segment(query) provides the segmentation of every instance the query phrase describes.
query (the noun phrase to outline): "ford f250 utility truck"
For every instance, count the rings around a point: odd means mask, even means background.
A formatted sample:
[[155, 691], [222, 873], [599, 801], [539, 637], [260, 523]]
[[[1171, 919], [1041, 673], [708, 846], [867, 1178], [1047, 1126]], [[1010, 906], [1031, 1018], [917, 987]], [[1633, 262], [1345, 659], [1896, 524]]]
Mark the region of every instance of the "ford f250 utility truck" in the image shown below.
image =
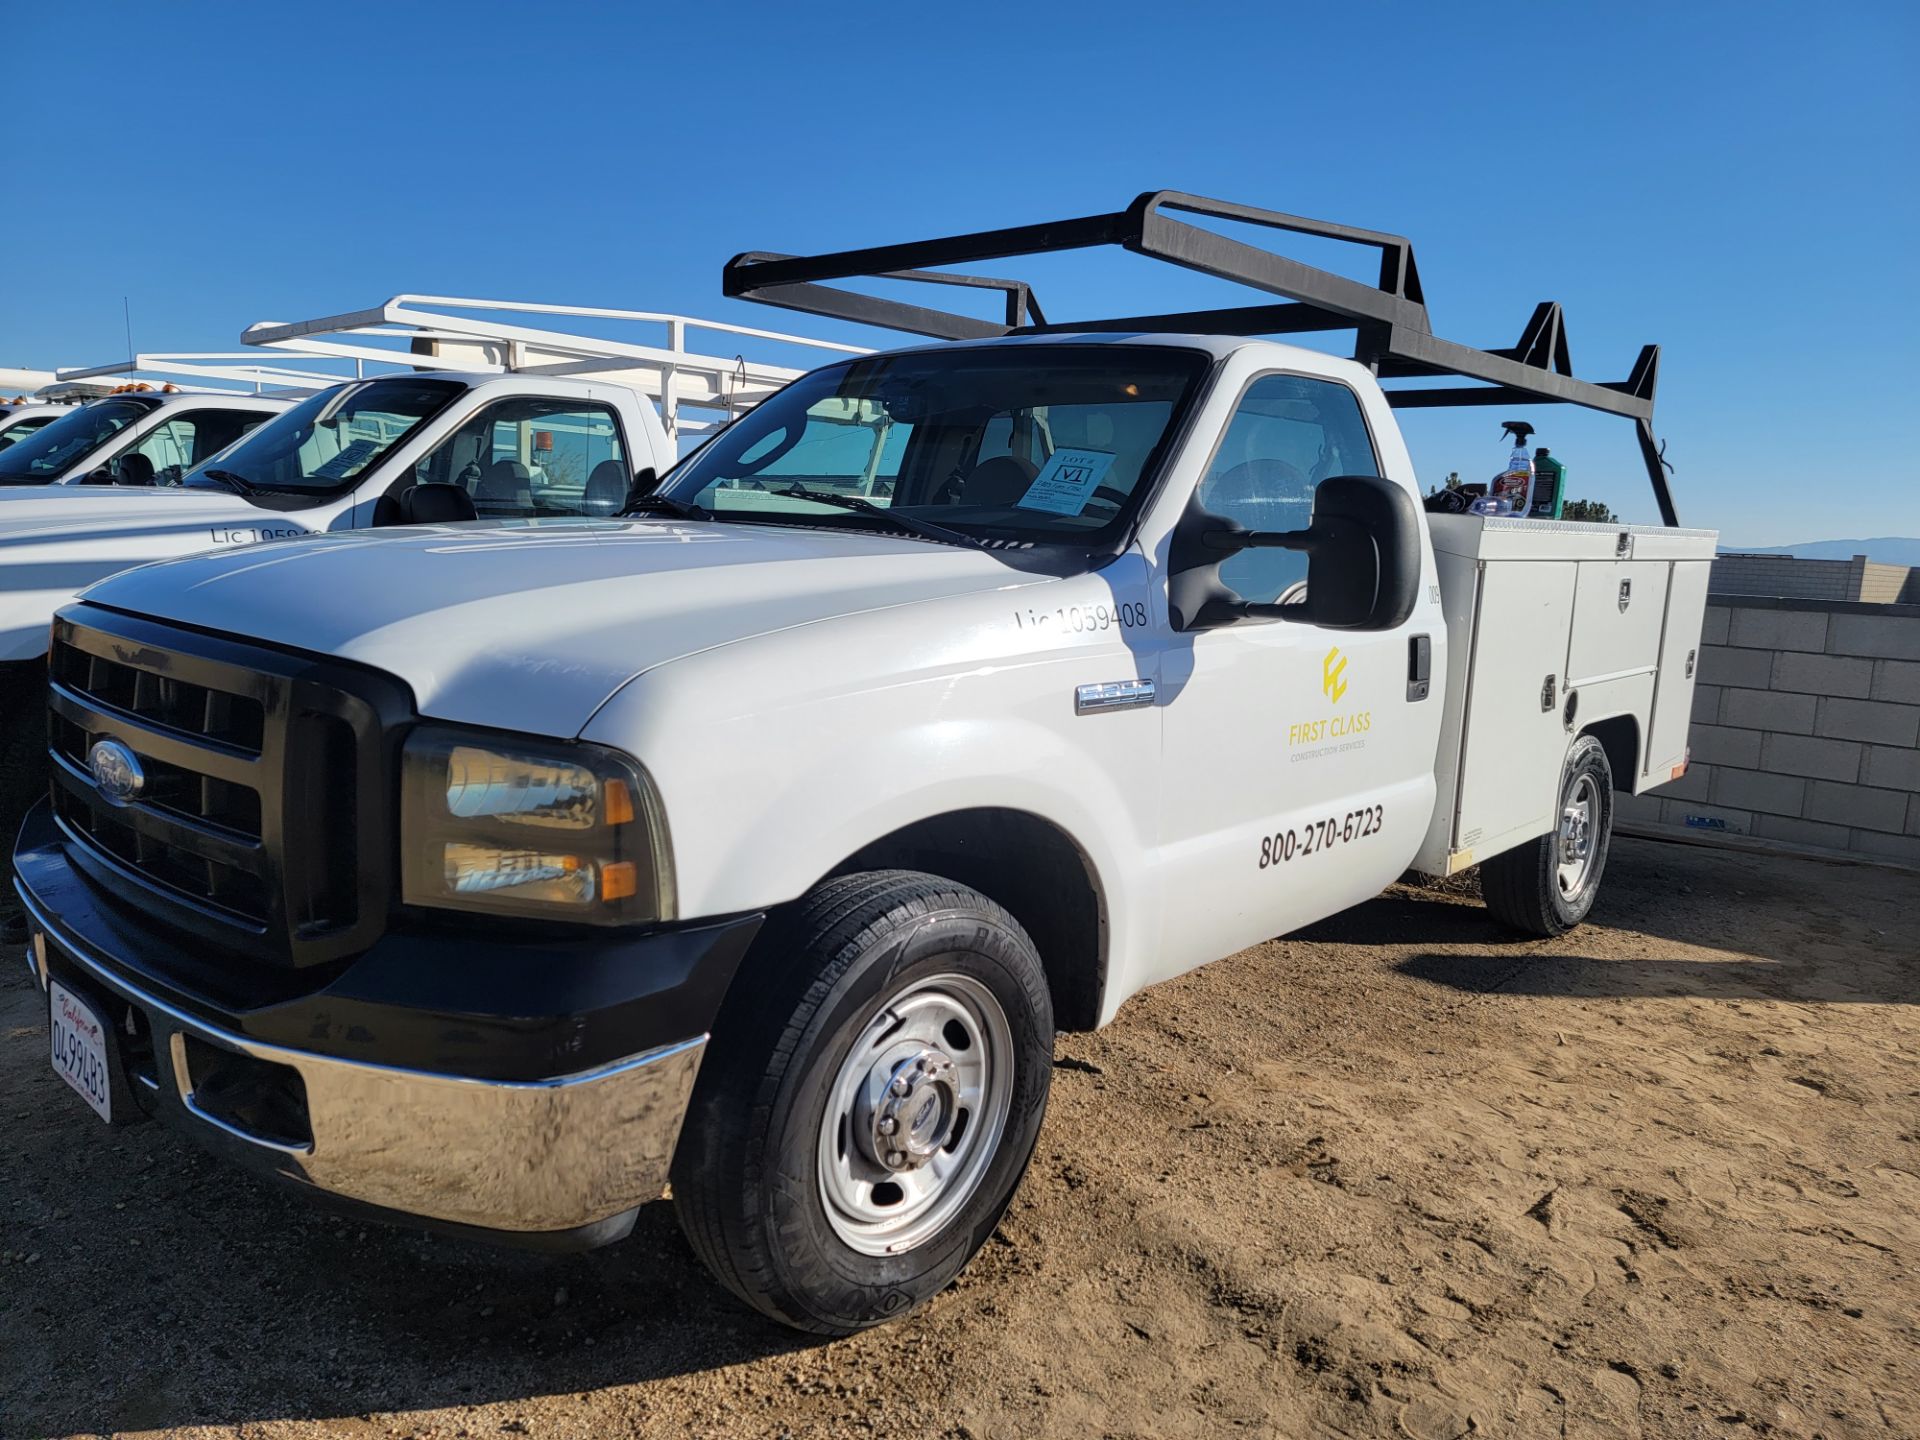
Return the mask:
[[[1652, 444], [1653, 352], [1618, 386], [1573, 379], [1552, 306], [1510, 351], [1478, 351], [1431, 335], [1409, 245], [1399, 238], [1163, 192], [1086, 220], [804, 259], [740, 256], [724, 272], [730, 291], [956, 340], [822, 367], [739, 419], [620, 516], [357, 532], [140, 568], [95, 587], [56, 619], [48, 694], [53, 790], [24, 823], [14, 856], [58, 1071], [103, 1121], [158, 1115], [243, 1166], [389, 1217], [549, 1246], [613, 1241], [668, 1184], [691, 1245], [736, 1294], [790, 1326], [842, 1334], [899, 1314], [941, 1290], [990, 1234], [1026, 1168], [1047, 1101], [1054, 1031], [1104, 1024], [1140, 988], [1367, 899], [1412, 866], [1441, 875], [1477, 863], [1494, 913], [1533, 934], [1557, 934], [1586, 915], [1605, 870], [1614, 799], [1680, 773], [1711, 532], [1425, 515], [1392, 408], [1464, 393], [1380, 382], [1450, 373], [1492, 388], [1500, 404], [1571, 401], [1637, 421], [1663, 513], [1673, 508]], [[1025, 285], [1002, 281], [1007, 320], [988, 323], [822, 284], [1102, 242], [1247, 281], [1266, 293], [1241, 309], [1049, 325]], [[1210, 232], [1181, 211], [1370, 245], [1382, 252], [1381, 284], [1360, 285]], [[1257, 337], [1345, 325], [1359, 336], [1351, 361]]]
[[[124, 419], [145, 438], [125, 439], [112, 464], [127, 468], [152, 453], [139, 477], [113, 473], [122, 484], [0, 489], [0, 830], [11, 838], [32, 797], [44, 789], [44, 659], [52, 613], [86, 585], [142, 562], [323, 532], [437, 520], [616, 513], [638, 478], [649, 484], [675, 462], [676, 448], [652, 402], [660, 403], [681, 429], [699, 429], [706, 414], [738, 415], [801, 372], [794, 369], [689, 351], [686, 330], [719, 330], [817, 350], [863, 352], [763, 331], [676, 316], [569, 308], [564, 313], [646, 320], [669, 331], [665, 348], [545, 331], [403, 305], [401, 296], [375, 311], [249, 329], [246, 334], [307, 358], [425, 364], [435, 369], [333, 384], [301, 402], [209, 394], [143, 392], [96, 401], [62, 423], [109, 429]], [[210, 450], [199, 441], [214, 430], [209, 417], [239, 402], [283, 412], [230, 449], [231, 430]], [[155, 488], [156, 446], [169, 435], [193, 470]], [[545, 312], [560, 308], [450, 298], [442, 303]], [[578, 366], [593, 378], [547, 372]], [[234, 424], [268, 418], [247, 409]], [[286, 381], [292, 371], [255, 368]], [[441, 370], [451, 360], [474, 370]]]

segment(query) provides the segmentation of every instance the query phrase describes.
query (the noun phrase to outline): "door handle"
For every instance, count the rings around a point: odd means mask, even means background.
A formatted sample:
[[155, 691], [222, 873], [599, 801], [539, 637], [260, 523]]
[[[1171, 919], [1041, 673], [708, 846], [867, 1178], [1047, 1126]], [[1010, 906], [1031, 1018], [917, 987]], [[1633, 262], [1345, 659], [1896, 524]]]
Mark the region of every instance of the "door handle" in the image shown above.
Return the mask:
[[1431, 674], [1431, 638], [1426, 633], [1410, 637], [1407, 692], [1407, 701], [1414, 702], [1424, 700], [1430, 692]]

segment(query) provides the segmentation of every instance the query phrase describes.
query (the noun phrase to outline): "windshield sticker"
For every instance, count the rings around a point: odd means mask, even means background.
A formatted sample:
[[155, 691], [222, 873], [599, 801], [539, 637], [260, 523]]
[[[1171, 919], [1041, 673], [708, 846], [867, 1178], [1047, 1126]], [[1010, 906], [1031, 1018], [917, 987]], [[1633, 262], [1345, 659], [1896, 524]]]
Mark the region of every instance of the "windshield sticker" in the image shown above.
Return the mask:
[[378, 440], [356, 439], [339, 451], [336, 455], [313, 471], [313, 478], [338, 479], [347, 478], [367, 462], [378, 448]]
[[1015, 503], [1020, 508], [1074, 516], [1080, 515], [1116, 458], [1114, 453], [1084, 449], [1059, 449], [1052, 454], [1024, 496]]

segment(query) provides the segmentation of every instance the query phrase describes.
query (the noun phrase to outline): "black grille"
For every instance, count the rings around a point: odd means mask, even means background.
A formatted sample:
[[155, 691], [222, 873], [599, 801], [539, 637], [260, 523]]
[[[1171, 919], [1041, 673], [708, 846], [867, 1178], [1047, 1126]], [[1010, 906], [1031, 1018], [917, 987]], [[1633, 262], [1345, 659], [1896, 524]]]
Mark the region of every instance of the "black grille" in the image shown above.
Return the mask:
[[175, 733], [207, 739], [257, 755], [261, 752], [265, 718], [264, 706], [256, 699], [197, 684], [140, 664], [142, 658], [152, 661], [160, 657], [136, 655], [132, 663], [81, 649], [69, 642], [55, 644], [49, 661], [52, 680], [100, 705]]
[[[250, 647], [86, 607], [57, 617], [50, 657], [49, 742], [53, 765], [53, 808], [78, 862], [149, 913], [233, 949], [292, 964], [335, 959], [369, 943], [384, 919], [388, 891], [388, 748], [407, 712], [405, 693], [393, 682], [339, 665]], [[133, 797], [109, 798], [93, 776], [92, 751], [103, 740], [117, 741], [134, 754], [142, 779]]]

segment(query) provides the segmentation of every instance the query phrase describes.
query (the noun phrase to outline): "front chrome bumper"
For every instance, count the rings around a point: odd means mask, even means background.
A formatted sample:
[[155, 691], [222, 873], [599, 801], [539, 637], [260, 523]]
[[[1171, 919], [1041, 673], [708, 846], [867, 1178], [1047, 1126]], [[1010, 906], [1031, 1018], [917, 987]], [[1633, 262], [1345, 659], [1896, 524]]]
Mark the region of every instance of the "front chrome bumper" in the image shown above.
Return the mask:
[[[527, 1237], [586, 1229], [618, 1217], [661, 1195], [707, 1037], [699, 1036], [580, 1073], [535, 1081], [493, 1081], [350, 1061], [259, 1042], [199, 1020], [117, 975], [74, 938], [62, 934], [22, 887], [33, 933], [28, 959], [41, 988], [66, 974], [141, 1011], [152, 1039], [152, 1070], [129, 1076], [158, 1114], [220, 1154], [256, 1171], [409, 1217]], [[298, 1075], [311, 1139], [298, 1144], [252, 1131], [210, 1112], [195, 1078], [198, 1046], [284, 1068]]]

